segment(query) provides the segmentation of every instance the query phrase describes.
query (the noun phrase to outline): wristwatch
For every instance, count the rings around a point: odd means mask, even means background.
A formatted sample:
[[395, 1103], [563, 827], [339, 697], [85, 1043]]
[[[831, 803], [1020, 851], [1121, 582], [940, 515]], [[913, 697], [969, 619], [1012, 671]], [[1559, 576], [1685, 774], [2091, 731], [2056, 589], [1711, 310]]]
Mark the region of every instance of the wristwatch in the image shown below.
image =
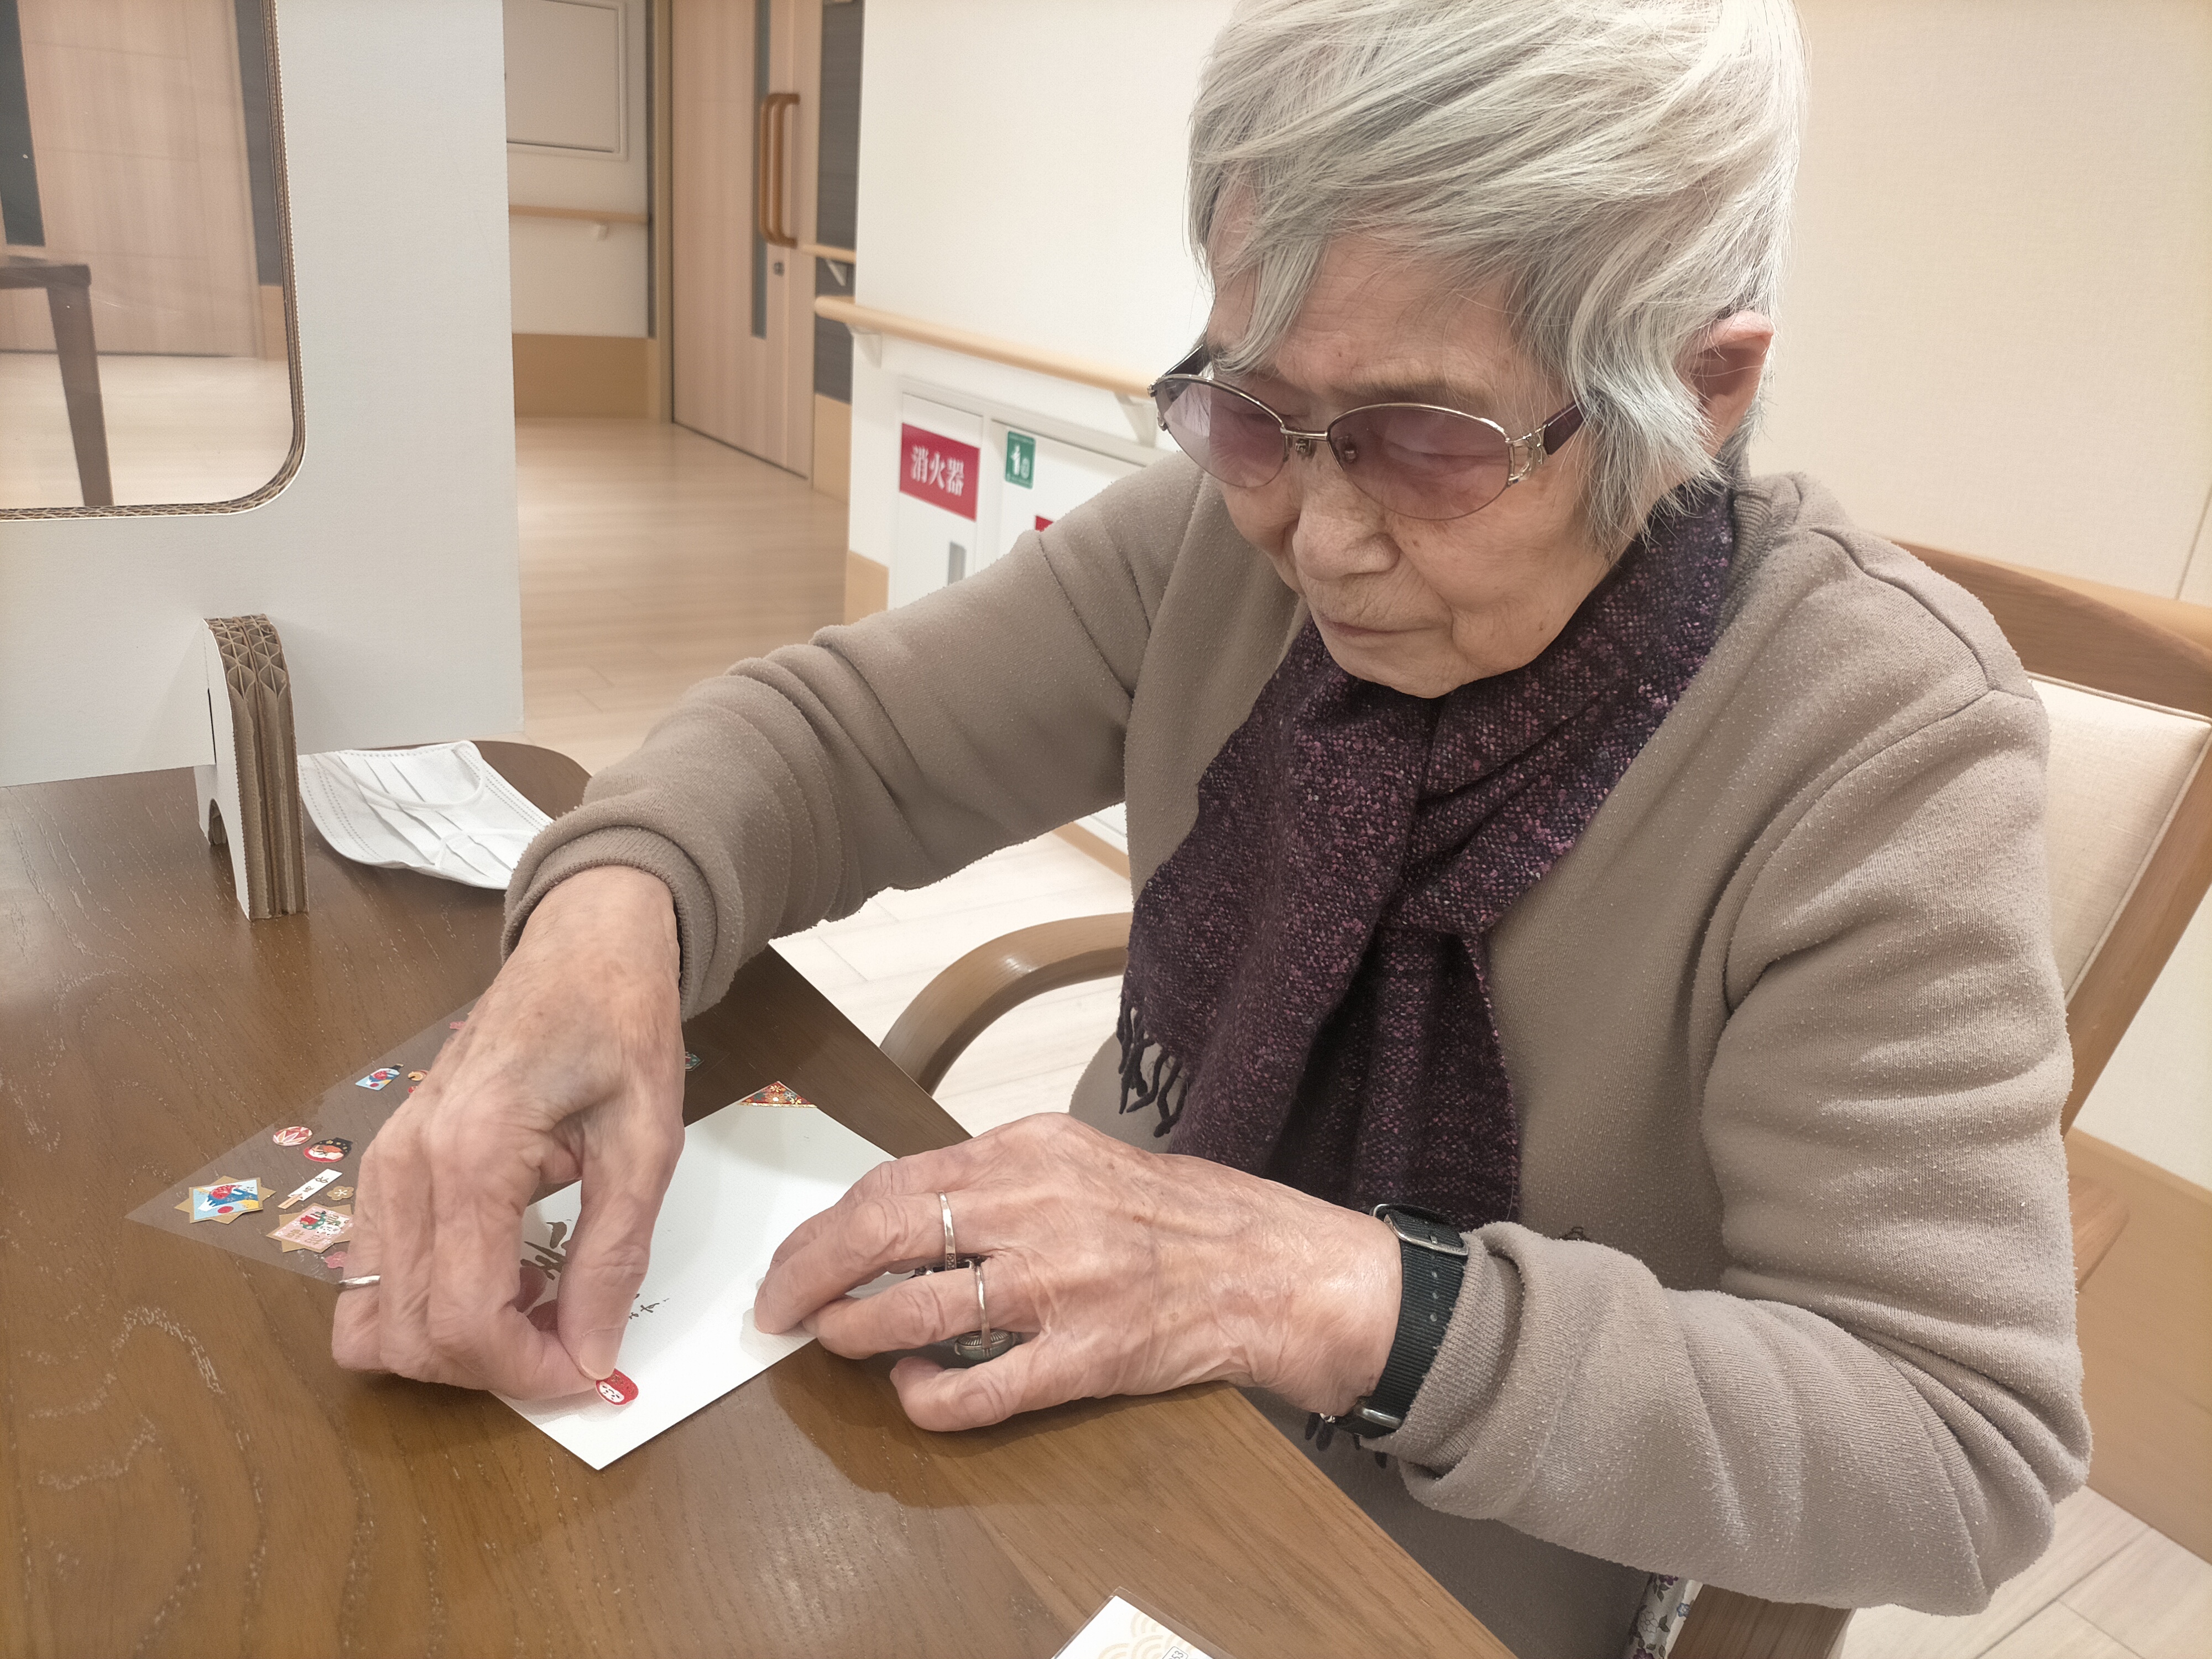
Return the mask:
[[1322, 1419], [1360, 1435], [1385, 1435], [1399, 1429], [1436, 1357], [1458, 1299], [1470, 1251], [1460, 1231], [1444, 1217], [1413, 1206], [1384, 1202], [1371, 1212], [1391, 1226], [1400, 1240], [1403, 1288], [1395, 1340], [1376, 1387], [1341, 1419]]

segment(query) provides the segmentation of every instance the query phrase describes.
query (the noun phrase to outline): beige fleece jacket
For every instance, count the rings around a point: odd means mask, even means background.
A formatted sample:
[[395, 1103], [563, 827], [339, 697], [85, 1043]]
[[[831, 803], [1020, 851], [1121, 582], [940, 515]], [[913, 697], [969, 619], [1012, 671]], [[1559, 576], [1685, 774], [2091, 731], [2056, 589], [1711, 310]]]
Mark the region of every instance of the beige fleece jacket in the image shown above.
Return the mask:
[[[1977, 602], [1898, 549], [1856, 528], [1817, 483], [1788, 475], [1742, 482], [1723, 631], [1702, 671], [1569, 854], [1517, 903], [1490, 939], [1494, 1011], [1523, 1133], [1522, 1219], [1482, 1229], [1446, 1343], [1391, 1451], [1404, 1484], [1344, 1443], [1320, 1460], [1506, 1640], [1525, 1653], [1617, 1650], [1643, 1570], [1668, 1571], [1775, 1599], [1970, 1612], [2046, 1547], [2054, 1502], [2082, 1481], [2087, 1458], [2058, 1117], [2070, 1074], [2060, 989], [2051, 955], [2042, 836], [2044, 718], [2016, 659]], [[1246, 714], [1304, 616], [1195, 469], [1177, 457], [1120, 483], [965, 582], [704, 683], [529, 850], [511, 890], [509, 940], [550, 885], [587, 866], [617, 862], [651, 870], [676, 896], [687, 1012], [710, 1004], [767, 942], [1126, 798], [1137, 886], [1190, 830], [1200, 773]], [[1078, 1112], [1128, 1136], [1100, 1063], [1078, 1091]]]

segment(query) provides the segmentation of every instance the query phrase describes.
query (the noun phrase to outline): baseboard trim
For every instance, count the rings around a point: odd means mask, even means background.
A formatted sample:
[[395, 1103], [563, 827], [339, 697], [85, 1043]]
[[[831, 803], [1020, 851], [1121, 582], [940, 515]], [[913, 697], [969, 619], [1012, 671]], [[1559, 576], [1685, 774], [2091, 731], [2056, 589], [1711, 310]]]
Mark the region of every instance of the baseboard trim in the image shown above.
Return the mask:
[[843, 621], [848, 624], [888, 608], [889, 568], [848, 550], [845, 568]]
[[653, 341], [643, 337], [525, 334], [513, 336], [514, 407], [517, 416], [616, 417], [650, 418], [653, 401]]
[[2212, 1306], [2212, 1192], [2133, 1154], [2077, 1130], [2066, 1139], [2072, 1172], [2112, 1188], [2130, 1209], [2129, 1223], [2080, 1291], [2076, 1312], [2084, 1364], [2084, 1395], [2095, 1436], [2089, 1486], [2197, 1555], [2212, 1558], [2212, 1325], [2203, 1311]]

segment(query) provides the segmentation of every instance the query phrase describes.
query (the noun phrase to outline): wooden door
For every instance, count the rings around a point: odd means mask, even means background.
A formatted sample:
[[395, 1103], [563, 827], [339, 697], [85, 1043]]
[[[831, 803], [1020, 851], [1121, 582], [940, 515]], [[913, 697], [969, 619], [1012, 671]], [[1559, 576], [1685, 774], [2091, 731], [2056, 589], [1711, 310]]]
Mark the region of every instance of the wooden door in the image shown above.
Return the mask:
[[672, 388], [675, 421], [802, 476], [811, 467], [813, 343], [813, 262], [796, 245], [813, 239], [821, 0], [673, 0], [670, 9], [671, 118]]

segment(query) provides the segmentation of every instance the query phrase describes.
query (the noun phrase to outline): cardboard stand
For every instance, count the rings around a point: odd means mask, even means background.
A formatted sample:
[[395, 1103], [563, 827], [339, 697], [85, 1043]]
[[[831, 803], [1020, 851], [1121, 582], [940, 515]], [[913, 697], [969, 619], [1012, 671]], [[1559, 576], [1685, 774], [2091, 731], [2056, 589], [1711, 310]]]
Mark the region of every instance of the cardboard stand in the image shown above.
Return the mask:
[[238, 902], [251, 921], [297, 914], [307, 909], [304, 842], [289, 679], [278, 634], [265, 614], [208, 619], [207, 684], [216, 763], [195, 768], [202, 827], [212, 845], [228, 845]]

